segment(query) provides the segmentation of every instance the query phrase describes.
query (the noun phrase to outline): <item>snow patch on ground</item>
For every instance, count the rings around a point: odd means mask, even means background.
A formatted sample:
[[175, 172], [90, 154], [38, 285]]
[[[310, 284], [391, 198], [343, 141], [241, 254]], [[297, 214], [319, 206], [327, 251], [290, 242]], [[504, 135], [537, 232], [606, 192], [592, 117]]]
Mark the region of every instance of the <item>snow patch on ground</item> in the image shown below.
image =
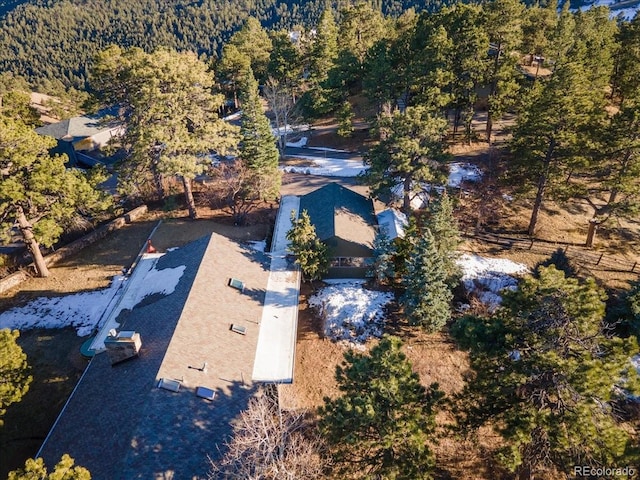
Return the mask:
[[367, 167], [363, 165], [361, 161], [357, 160], [349, 160], [333, 158], [320, 158], [311, 156], [295, 155], [295, 158], [312, 161], [314, 165], [310, 166], [288, 166], [282, 167], [282, 171], [290, 173], [298, 173], [312, 175], [327, 176], [354, 177], [365, 171]]
[[[50, 298], [46, 297], [40, 297], [23, 306], [10, 309], [0, 314], [0, 328], [25, 330], [37, 328], [45, 328], [49, 329], [69, 327], [76, 328], [78, 336], [89, 336], [99, 324], [100, 320], [104, 320], [103, 314], [114, 297], [122, 294], [130, 279], [122, 276], [115, 276], [108, 288], [89, 292], [85, 292]], [[167, 295], [173, 292], [186, 267], [182, 266], [157, 270], [154, 265], [139, 282], [134, 295], [118, 305], [119, 309], [131, 309], [146, 297], [153, 294], [162, 294]]]
[[287, 124], [280, 127], [272, 127], [272, 132], [275, 137], [278, 137], [295, 132], [310, 131], [310, 124], [293, 125]]
[[489, 306], [492, 310], [496, 308], [500, 305], [502, 299], [499, 293], [505, 289], [514, 290], [517, 286], [517, 280], [513, 275], [523, 275], [530, 272], [529, 268], [526, 265], [514, 262], [510, 260], [497, 258], [489, 258], [468, 254], [464, 254], [456, 261], [463, 271], [462, 282], [467, 292], [471, 292], [475, 293], [479, 300]]
[[306, 146], [308, 141], [308, 137], [301, 137], [298, 141], [292, 142], [293, 141], [287, 142], [286, 141], [286, 145], [287, 147], [298, 148], [302, 148]]
[[474, 165], [467, 163], [456, 163], [458, 162], [449, 164], [449, 169], [450, 173], [448, 179], [448, 186], [454, 188], [459, 188], [463, 181], [475, 182], [480, 181], [482, 177], [482, 172]]
[[372, 337], [379, 337], [383, 334], [384, 319], [383, 308], [394, 299], [392, 293], [364, 289], [363, 281], [357, 280], [345, 280], [325, 286], [307, 300], [310, 306], [315, 307], [325, 322], [324, 327], [325, 335], [333, 340], [343, 342], [354, 348], [363, 349], [367, 340]]

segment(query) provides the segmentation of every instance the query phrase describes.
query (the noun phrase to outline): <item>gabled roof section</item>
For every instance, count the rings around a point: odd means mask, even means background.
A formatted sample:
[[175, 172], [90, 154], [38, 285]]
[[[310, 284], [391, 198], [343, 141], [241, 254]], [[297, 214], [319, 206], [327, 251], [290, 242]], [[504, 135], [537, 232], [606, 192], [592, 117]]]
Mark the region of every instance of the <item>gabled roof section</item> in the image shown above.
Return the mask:
[[387, 209], [377, 214], [378, 225], [381, 231], [391, 240], [399, 237], [404, 238], [404, 230], [408, 223], [406, 215], [398, 210], [392, 209]]
[[122, 124], [115, 120], [109, 120], [109, 117], [114, 116], [116, 112], [115, 109], [106, 109], [93, 114], [74, 117], [52, 124], [37, 128], [36, 132], [42, 135], [51, 136], [58, 140], [62, 140], [74, 142], [81, 139], [89, 137], [102, 132], [117, 128]]
[[300, 202], [300, 212], [307, 211], [321, 241], [336, 237], [358, 243], [370, 243], [373, 237], [373, 227], [377, 224], [373, 204], [371, 200], [362, 195], [333, 182], [301, 197]]

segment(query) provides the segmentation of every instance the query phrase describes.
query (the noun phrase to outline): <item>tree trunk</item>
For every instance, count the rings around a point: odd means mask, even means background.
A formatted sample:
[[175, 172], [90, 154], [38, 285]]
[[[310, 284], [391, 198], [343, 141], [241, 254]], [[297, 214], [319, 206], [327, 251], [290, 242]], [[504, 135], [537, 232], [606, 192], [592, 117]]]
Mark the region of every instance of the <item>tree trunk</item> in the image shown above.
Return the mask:
[[593, 245], [597, 228], [600, 222], [594, 217], [595, 218], [590, 219], [589, 221], [587, 237], [585, 244], [586, 248], [591, 248]]
[[50, 273], [40, 250], [39, 245], [33, 234], [33, 227], [26, 217], [22, 207], [18, 207], [17, 216], [18, 225], [26, 245], [33, 259], [37, 273], [39, 277], [48, 277]]
[[486, 140], [489, 146], [491, 145], [491, 139], [493, 124], [491, 109], [488, 106], [487, 113], [486, 134]]
[[539, 213], [544, 197], [548, 181], [548, 177], [552, 158], [556, 142], [555, 138], [551, 138], [544, 162], [544, 168], [539, 177], [538, 182], [538, 186], [529, 225], [527, 231], [530, 236], [534, 235]]
[[163, 181], [163, 176], [159, 170], [158, 165], [159, 165], [163, 147], [157, 144], [153, 149], [151, 155], [152, 155], [151, 168], [153, 178], [157, 195], [159, 200], [163, 199], [165, 196]]
[[406, 215], [409, 216], [411, 212], [410, 194], [411, 192], [411, 177], [404, 178], [403, 193], [403, 210]]
[[184, 189], [185, 197], [189, 213], [189, 217], [192, 219], [197, 219], [197, 212], [192, 190], [191, 180], [185, 177], [186, 176], [181, 176], [182, 181]]
[[488, 97], [487, 113], [486, 134], [486, 139], [489, 145], [491, 145], [491, 139], [493, 124], [493, 116], [490, 99], [497, 94], [497, 75], [499, 67], [499, 63], [502, 51], [502, 45], [499, 43], [494, 64], [493, 78], [490, 91]]

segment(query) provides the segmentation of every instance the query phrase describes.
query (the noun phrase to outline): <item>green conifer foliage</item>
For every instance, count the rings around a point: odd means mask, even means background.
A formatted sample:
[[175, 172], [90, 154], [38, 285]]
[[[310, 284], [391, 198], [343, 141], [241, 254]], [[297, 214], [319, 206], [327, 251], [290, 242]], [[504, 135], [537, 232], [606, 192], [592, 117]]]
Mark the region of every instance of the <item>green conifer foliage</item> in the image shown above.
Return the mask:
[[337, 134], [342, 137], [350, 137], [353, 135], [354, 129], [352, 121], [354, 115], [349, 101], [345, 101], [340, 109], [338, 113], [338, 125]]
[[303, 210], [297, 219], [292, 213], [292, 220], [293, 226], [287, 233], [286, 237], [290, 242], [289, 249], [296, 257], [296, 263], [299, 265], [304, 276], [311, 281], [317, 280], [327, 273], [329, 263], [328, 250], [325, 244], [321, 242], [316, 233], [315, 228], [312, 224], [307, 211]]
[[423, 387], [417, 374], [413, 372], [411, 364], [401, 350], [401, 341], [396, 337], [384, 337], [367, 355], [350, 351], [345, 354], [345, 360], [336, 370], [336, 378], [342, 395], [334, 399], [325, 398], [325, 404], [320, 410], [320, 428], [330, 444], [334, 446], [334, 456], [338, 466], [338, 473], [347, 475], [351, 478], [382, 478], [415, 480], [431, 478], [434, 460], [427, 444], [434, 429], [435, 410], [443, 395], [433, 383], [427, 390]]
[[630, 393], [638, 394], [638, 374], [629, 359], [639, 350], [635, 337], [624, 339], [609, 335], [603, 322], [605, 295], [592, 278], [582, 282], [574, 278], [565, 278], [564, 273], [552, 266], [539, 268], [539, 277], [524, 279], [516, 292], [505, 294], [502, 308], [489, 318], [464, 318], [454, 326], [453, 333], [460, 343], [471, 352], [472, 367], [476, 374], [459, 397], [462, 425], [474, 428], [490, 422], [508, 443], [497, 456], [504, 465], [520, 475], [531, 476], [552, 469], [556, 476], [573, 474], [573, 465], [638, 465], [638, 456], [628, 429], [619, 423], [613, 404], [621, 396], [620, 386]]
[[443, 261], [447, 277], [448, 283], [453, 284], [457, 283], [458, 279], [459, 268], [456, 263], [458, 255], [457, 250], [461, 243], [461, 238], [458, 223], [453, 213], [454, 209], [452, 199], [445, 189], [442, 194], [434, 201], [429, 206], [430, 212], [430, 216], [426, 224], [432, 233], [435, 241], [437, 250]]
[[447, 282], [447, 272], [442, 254], [438, 251], [437, 244], [430, 230], [425, 228], [406, 262], [406, 271], [401, 280], [406, 290], [400, 301], [404, 309], [404, 313], [411, 324], [421, 326], [428, 332], [438, 332], [451, 317], [451, 303], [453, 296]]
[[6, 407], [13, 403], [18, 402], [28, 390], [32, 377], [28, 375], [29, 369], [26, 355], [16, 341], [19, 336], [19, 330], [0, 329], [0, 426], [2, 426], [2, 417], [6, 411]]
[[396, 252], [395, 244], [389, 238], [385, 231], [378, 230], [374, 238], [373, 249], [374, 263], [371, 270], [371, 273], [379, 284], [393, 283], [395, 276], [394, 259]]
[[98, 171], [85, 173], [77, 169], [65, 169], [65, 157], [49, 155], [49, 150], [57, 144], [53, 138], [40, 136], [30, 127], [18, 121], [0, 117], [0, 218], [2, 231], [7, 232], [17, 224], [40, 276], [48, 276], [49, 272], [40, 249], [40, 244], [49, 247], [55, 243], [73, 218], [78, 215], [89, 217], [98, 212], [106, 210], [111, 204], [110, 198], [95, 187], [106, 179], [104, 172]]
[[240, 156], [245, 165], [253, 174], [251, 192], [252, 196], [266, 200], [276, 200], [279, 195], [281, 179], [281, 174], [278, 168], [279, 153], [276, 144], [276, 140], [271, 130], [269, 121], [265, 115], [261, 100], [258, 91], [258, 85], [250, 70], [246, 76], [242, 89], [241, 99], [242, 103]]
[[91, 480], [91, 473], [85, 468], [74, 464], [74, 459], [67, 454], [64, 454], [59, 462], [55, 466], [53, 471], [48, 472], [46, 467], [42, 458], [32, 459], [27, 460], [23, 469], [17, 470], [9, 473], [8, 480]]

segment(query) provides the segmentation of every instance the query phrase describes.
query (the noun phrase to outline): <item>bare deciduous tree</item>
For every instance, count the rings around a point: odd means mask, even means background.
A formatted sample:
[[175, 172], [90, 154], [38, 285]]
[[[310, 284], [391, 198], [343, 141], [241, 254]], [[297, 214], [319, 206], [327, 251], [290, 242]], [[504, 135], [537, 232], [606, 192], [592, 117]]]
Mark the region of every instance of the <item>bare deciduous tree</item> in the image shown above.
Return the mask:
[[232, 162], [222, 162], [210, 170], [209, 174], [212, 180], [208, 187], [208, 195], [210, 203], [214, 206], [221, 204], [228, 209], [233, 217], [236, 224], [244, 224], [250, 211], [256, 207], [258, 199], [255, 193], [255, 176], [251, 170], [240, 160], [236, 160]]
[[270, 77], [265, 84], [263, 91], [264, 96], [268, 102], [269, 108], [274, 118], [275, 127], [277, 131], [278, 148], [281, 156], [284, 156], [288, 134], [288, 130], [292, 124], [300, 119], [298, 113], [295, 92], [293, 88]]
[[310, 480], [322, 478], [327, 465], [327, 460], [323, 454], [325, 446], [314, 425], [309, 422], [304, 411], [282, 411], [274, 394], [261, 390], [250, 401], [247, 409], [241, 413], [239, 418], [234, 426], [232, 439], [225, 444], [226, 452], [219, 462], [210, 460], [211, 468], [208, 478], [212, 480], [216, 479], [275, 480]]

